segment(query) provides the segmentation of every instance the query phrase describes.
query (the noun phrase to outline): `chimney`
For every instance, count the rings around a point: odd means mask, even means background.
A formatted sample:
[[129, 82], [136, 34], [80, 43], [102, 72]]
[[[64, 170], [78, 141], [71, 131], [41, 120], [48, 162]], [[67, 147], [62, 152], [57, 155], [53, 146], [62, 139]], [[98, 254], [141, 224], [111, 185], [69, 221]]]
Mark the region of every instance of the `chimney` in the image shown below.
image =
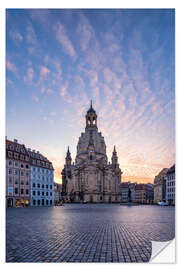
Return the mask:
[[13, 142], [18, 143], [18, 140], [16, 139], [13, 140], [15, 141]]

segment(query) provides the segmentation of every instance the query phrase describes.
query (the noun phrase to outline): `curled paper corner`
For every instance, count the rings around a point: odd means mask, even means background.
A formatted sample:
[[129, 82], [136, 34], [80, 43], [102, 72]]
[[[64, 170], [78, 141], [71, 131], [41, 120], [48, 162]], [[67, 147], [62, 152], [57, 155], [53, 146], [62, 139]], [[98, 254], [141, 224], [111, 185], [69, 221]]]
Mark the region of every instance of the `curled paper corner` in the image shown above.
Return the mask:
[[172, 240], [164, 242], [152, 241], [151, 240], [152, 244], [152, 252], [151, 257], [149, 262], [152, 263], [175, 263], [175, 239]]

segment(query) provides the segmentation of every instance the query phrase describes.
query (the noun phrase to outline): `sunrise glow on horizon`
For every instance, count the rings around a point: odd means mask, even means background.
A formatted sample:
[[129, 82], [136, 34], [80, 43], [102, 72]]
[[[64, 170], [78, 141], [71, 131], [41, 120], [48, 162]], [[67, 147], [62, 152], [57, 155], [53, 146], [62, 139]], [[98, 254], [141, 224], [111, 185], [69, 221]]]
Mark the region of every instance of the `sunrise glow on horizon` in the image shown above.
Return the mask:
[[27, 147], [39, 151], [52, 162], [55, 170], [55, 182], [61, 182], [61, 172], [64, 165], [67, 148], [69, 146], [73, 162], [75, 157], [78, 139], [85, 128], [85, 115], [92, 101], [98, 117], [97, 121], [98, 129], [104, 137], [107, 149], [108, 160], [110, 161], [114, 145], [116, 146], [120, 167], [123, 171], [122, 180], [141, 183], [146, 182], [153, 182], [154, 178], [162, 168], [168, 168], [175, 163], [175, 102], [174, 69], [174, 10], [166, 9], [71, 9], [28, 9], [24, 10], [9, 9], [6, 13], [6, 136], [11, 140], [16, 139]]

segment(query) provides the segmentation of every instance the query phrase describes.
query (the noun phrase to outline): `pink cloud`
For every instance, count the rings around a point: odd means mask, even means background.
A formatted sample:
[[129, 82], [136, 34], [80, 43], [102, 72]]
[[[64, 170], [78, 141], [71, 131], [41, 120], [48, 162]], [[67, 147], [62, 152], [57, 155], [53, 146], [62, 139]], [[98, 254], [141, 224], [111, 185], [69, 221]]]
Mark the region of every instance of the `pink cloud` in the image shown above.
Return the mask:
[[67, 90], [68, 84], [67, 82], [61, 87], [60, 91], [60, 95], [63, 97], [67, 94]]
[[48, 90], [47, 88], [47, 94], [49, 94], [50, 95], [55, 93], [55, 91], [49, 88]]
[[45, 66], [41, 66], [40, 71], [40, 75], [44, 77], [48, 75], [47, 74], [51, 73], [50, 72], [50, 70], [46, 67]]
[[64, 50], [69, 56], [74, 57], [76, 56], [76, 53], [71, 42], [66, 33], [64, 26], [60, 23], [59, 22], [57, 23], [56, 24], [54, 28], [56, 34], [56, 38], [63, 48]]
[[15, 63], [14, 65], [11, 61], [7, 60], [6, 65], [7, 69], [12, 72], [16, 74], [17, 74], [17, 66], [16, 68]]
[[32, 82], [34, 76], [34, 72], [33, 68], [29, 67], [31, 68], [28, 68], [26, 76], [24, 77], [24, 81], [27, 82]]
[[80, 45], [82, 50], [85, 51], [89, 48], [90, 45], [90, 41], [94, 39], [95, 38], [95, 34], [93, 29], [92, 27], [85, 16], [82, 14], [80, 14], [80, 18], [81, 18], [79, 22], [77, 30], [79, 35], [80, 41]]

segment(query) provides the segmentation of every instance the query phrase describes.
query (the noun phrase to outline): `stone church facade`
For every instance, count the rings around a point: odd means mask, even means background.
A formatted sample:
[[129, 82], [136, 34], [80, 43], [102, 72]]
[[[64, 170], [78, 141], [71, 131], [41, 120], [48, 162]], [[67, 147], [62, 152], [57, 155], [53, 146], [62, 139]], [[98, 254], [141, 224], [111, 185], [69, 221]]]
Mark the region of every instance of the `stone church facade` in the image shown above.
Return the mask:
[[112, 154], [111, 163], [108, 160], [106, 153], [106, 145], [104, 139], [100, 131], [98, 133], [97, 120], [97, 115], [95, 111], [92, 106], [92, 101], [91, 105], [86, 115], [86, 123], [85, 132], [81, 133], [78, 143], [77, 148], [77, 154], [75, 159], [75, 163], [72, 163], [71, 153], [70, 155], [69, 147], [66, 155], [64, 168], [62, 171], [62, 190], [63, 198], [71, 202], [120, 202], [120, 191], [121, 177], [122, 173], [118, 163], [118, 158], [115, 146]]

